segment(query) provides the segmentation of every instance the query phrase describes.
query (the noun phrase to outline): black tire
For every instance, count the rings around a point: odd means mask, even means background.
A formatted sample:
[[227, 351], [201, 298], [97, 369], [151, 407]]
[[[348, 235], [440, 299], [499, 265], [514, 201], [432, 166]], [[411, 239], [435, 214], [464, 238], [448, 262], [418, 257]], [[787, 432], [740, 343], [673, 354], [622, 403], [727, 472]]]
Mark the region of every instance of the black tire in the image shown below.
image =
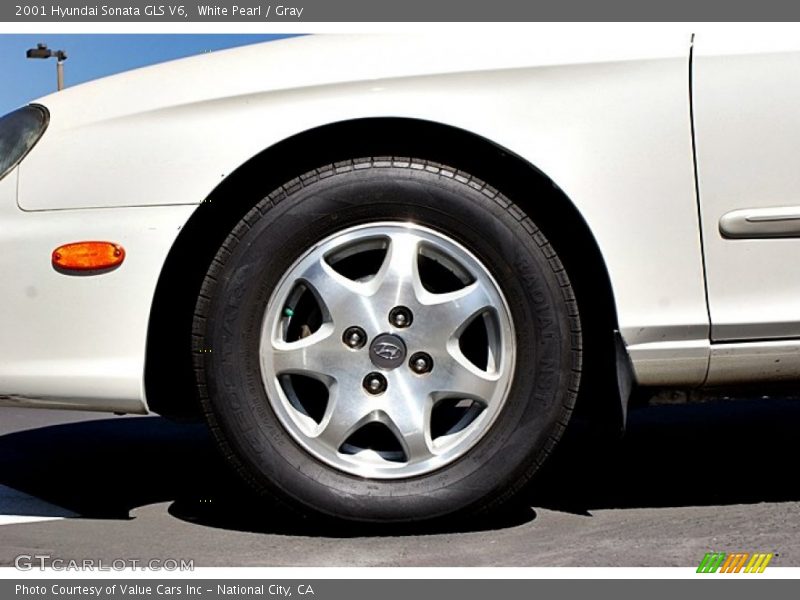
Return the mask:
[[[196, 307], [193, 334], [194, 365], [202, 406], [216, 442], [239, 473], [257, 489], [305, 513], [369, 522], [405, 522], [475, 514], [503, 504], [529, 480], [562, 434], [574, 405], [579, 384], [581, 363], [581, 333], [577, 306], [568, 277], [551, 245], [526, 214], [493, 188], [463, 172], [422, 160], [402, 158], [366, 158], [330, 165], [311, 171], [273, 191], [244, 217], [226, 239], [209, 268]], [[342, 229], [366, 222], [408, 220], [449, 235], [486, 264], [504, 294], [516, 328], [517, 359], [513, 382], [502, 410], [486, 435], [460, 459], [428, 474], [399, 480], [366, 479], [337, 470], [315, 459], [295, 443], [274, 414], [260, 377], [259, 338], [265, 307], [277, 282], [299, 256], [318, 241]]]

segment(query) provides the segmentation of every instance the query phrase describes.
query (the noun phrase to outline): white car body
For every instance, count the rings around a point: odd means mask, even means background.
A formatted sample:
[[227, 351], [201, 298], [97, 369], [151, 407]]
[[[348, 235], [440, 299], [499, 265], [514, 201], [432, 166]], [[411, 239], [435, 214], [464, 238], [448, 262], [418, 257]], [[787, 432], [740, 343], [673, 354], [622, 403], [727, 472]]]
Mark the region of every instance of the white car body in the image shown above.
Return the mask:
[[[598, 246], [611, 283], [618, 327], [639, 385], [681, 387], [800, 378], [800, 317], [796, 268], [797, 236], [778, 239], [724, 239], [719, 232], [719, 219], [731, 211], [783, 207], [783, 221], [797, 219], [800, 176], [794, 155], [800, 135], [797, 37], [745, 42], [716, 35], [683, 35], [666, 36], [514, 39], [320, 36], [289, 39], [158, 65], [71, 88], [37, 101], [51, 113], [48, 130], [20, 165], [0, 181], [0, 332], [0, 401], [6, 404], [143, 413], [149, 411], [145, 380], [149, 325], [155, 292], [167, 255], [186, 222], [222, 181], [251, 158], [291, 137], [330, 124], [375, 117], [432, 122], [472, 133], [522, 158], [556, 183], [584, 219]], [[50, 253], [65, 242], [107, 239], [123, 245], [128, 257], [119, 269], [99, 276], [71, 277], [53, 270]]]

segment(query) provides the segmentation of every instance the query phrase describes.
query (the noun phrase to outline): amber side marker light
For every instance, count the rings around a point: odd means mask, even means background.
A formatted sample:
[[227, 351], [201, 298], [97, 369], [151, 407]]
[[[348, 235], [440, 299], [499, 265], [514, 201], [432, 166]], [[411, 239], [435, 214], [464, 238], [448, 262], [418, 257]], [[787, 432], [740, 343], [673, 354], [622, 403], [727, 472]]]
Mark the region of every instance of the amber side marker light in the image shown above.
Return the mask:
[[119, 266], [125, 258], [125, 252], [121, 245], [103, 241], [85, 241], [63, 245], [55, 249], [52, 254], [52, 264], [57, 270], [72, 271], [90, 271], [107, 270]]

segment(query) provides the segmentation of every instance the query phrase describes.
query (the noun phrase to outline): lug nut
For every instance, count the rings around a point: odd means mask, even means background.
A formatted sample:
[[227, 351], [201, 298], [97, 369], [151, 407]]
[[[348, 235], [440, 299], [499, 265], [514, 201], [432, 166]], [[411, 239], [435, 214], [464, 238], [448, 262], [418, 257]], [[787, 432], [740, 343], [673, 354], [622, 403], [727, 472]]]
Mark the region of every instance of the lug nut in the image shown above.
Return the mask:
[[346, 329], [343, 335], [342, 340], [345, 345], [354, 350], [362, 348], [366, 344], [367, 338], [366, 333], [360, 327], [354, 326]]
[[422, 352], [417, 352], [410, 357], [409, 362], [409, 366], [414, 373], [419, 374], [425, 374], [430, 372], [433, 367], [433, 360], [429, 354]]
[[397, 306], [390, 311], [389, 317], [389, 321], [395, 328], [404, 328], [410, 326], [413, 320], [413, 316], [411, 312], [407, 307], [401, 306]]
[[386, 379], [382, 374], [375, 372], [371, 372], [363, 379], [363, 386], [368, 393], [375, 395], [383, 393], [387, 388], [387, 383]]

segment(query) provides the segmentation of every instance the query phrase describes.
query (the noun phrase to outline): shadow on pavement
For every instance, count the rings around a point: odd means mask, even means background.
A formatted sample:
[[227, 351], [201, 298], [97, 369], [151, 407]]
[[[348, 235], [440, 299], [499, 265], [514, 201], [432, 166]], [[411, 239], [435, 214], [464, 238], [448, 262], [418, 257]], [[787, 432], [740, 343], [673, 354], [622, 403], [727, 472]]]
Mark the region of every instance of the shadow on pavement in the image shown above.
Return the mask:
[[588, 515], [592, 509], [744, 504], [800, 500], [800, 480], [792, 475], [800, 449], [800, 399], [777, 398], [721, 400], [696, 404], [651, 406], [632, 411], [629, 416], [627, 432], [622, 440], [611, 444], [595, 444], [581, 431], [571, 430], [527, 490], [526, 499], [531, 505]]
[[588, 515], [595, 509], [699, 505], [713, 505], [800, 500], [800, 482], [792, 474], [795, 457], [800, 456], [800, 401], [786, 399], [720, 401], [694, 405], [659, 406], [640, 409], [630, 414], [628, 433], [621, 442], [600, 448], [580, 425], [574, 427], [517, 503], [485, 518], [457, 526], [438, 524], [386, 527], [310, 523], [288, 511], [257, 498], [229, 471], [215, 450], [203, 424], [175, 424], [157, 417], [95, 420], [33, 429], [0, 436], [0, 483], [91, 518], [127, 519], [132, 509], [155, 502], [171, 502], [169, 512], [177, 518], [207, 526], [275, 534], [341, 537], [388, 535], [418, 535], [502, 529], [530, 522], [537, 517], [531, 505]]
[[38, 428], [0, 436], [0, 483], [88, 518], [129, 519], [131, 509], [158, 502], [172, 502], [168, 512], [178, 518], [203, 525], [237, 530], [301, 536], [356, 537], [386, 535], [412, 535], [491, 530], [516, 526], [535, 519], [533, 508], [521, 506], [464, 524], [455, 525], [439, 523], [415, 527], [380, 527], [372, 525], [309, 522], [296, 514], [255, 495], [227, 467], [214, 448], [204, 424], [177, 424], [158, 417], [95, 420]]
[[186, 494], [197, 495], [207, 484], [230, 485], [219, 458], [212, 447], [204, 426], [176, 424], [157, 417], [140, 418], [115, 418], [56, 425], [7, 434], [0, 437], [0, 483], [88, 517], [99, 518], [129, 518], [130, 509], [150, 503], [172, 500]]

